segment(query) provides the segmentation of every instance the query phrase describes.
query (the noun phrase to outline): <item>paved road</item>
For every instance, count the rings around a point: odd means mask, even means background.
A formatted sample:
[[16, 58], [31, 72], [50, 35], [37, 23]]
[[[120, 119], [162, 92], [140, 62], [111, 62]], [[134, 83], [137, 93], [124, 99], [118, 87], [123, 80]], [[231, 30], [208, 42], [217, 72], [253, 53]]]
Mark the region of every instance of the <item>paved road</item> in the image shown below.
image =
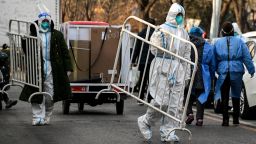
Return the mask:
[[[143, 144], [143, 139], [138, 131], [136, 119], [140, 115], [144, 114], [146, 107], [136, 105], [136, 101], [131, 99], [125, 100], [125, 114], [121, 116], [115, 115], [115, 106], [112, 104], [107, 104], [94, 107], [86, 106], [84, 112], [80, 113], [78, 112], [76, 104], [72, 104], [70, 115], [62, 115], [61, 107], [61, 103], [56, 103], [54, 115], [50, 126], [41, 126], [39, 127], [31, 126], [31, 109], [29, 104], [24, 102], [20, 102], [14, 107], [8, 110], [4, 110], [0, 111], [0, 144]], [[221, 127], [221, 117], [210, 112], [213, 110], [207, 110], [203, 127], [199, 127], [192, 125], [187, 127], [192, 131], [193, 136], [192, 143], [195, 144], [256, 144], [256, 128], [255, 121], [246, 121], [245, 125], [225, 127]], [[153, 127], [153, 144], [159, 144], [160, 139], [159, 132], [159, 124]], [[21, 90], [13, 89], [10, 93], [11, 97], [16, 98]], [[187, 143], [187, 142], [183, 133], [178, 133], [178, 135], [184, 139], [183, 143]]]

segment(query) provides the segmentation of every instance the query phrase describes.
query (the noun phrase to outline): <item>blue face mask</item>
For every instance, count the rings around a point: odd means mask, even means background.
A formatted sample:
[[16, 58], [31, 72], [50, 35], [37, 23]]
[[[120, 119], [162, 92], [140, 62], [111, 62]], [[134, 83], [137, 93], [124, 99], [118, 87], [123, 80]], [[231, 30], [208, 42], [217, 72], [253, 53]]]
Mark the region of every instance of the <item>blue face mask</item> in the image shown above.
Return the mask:
[[183, 16], [179, 15], [178, 17], [177, 15], [175, 19], [177, 24], [180, 25], [183, 23]]
[[49, 23], [47, 22], [42, 22], [41, 25], [41, 27], [45, 30], [49, 29]]

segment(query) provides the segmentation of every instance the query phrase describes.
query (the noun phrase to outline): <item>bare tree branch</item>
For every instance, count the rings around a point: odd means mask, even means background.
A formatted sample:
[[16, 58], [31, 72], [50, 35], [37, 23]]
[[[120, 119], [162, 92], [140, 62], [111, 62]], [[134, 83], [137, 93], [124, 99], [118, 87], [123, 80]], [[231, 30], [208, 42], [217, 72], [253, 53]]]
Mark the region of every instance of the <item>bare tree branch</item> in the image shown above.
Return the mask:
[[220, 23], [221, 25], [224, 21], [225, 16], [230, 9], [230, 6], [232, 2], [232, 0], [226, 0], [225, 2], [224, 0], [222, 7], [221, 12], [220, 16], [221, 14], [220, 19], [221, 17], [220, 21]]
[[145, 9], [145, 12], [148, 13], [149, 13], [149, 12], [154, 4], [158, 1], [156, 0], [154, 0], [150, 3], [149, 3]]

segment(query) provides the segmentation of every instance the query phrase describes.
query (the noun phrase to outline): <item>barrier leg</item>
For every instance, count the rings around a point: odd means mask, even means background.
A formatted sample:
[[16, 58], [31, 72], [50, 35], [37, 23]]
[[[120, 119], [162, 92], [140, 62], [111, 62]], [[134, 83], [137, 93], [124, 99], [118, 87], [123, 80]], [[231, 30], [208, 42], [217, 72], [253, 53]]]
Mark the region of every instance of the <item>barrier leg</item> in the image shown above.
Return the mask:
[[46, 92], [38, 92], [34, 93], [29, 97], [28, 102], [31, 103], [32, 96], [33, 97], [37, 95], [43, 95], [44, 97], [49, 96], [51, 99], [52, 101], [53, 99], [52, 95]]

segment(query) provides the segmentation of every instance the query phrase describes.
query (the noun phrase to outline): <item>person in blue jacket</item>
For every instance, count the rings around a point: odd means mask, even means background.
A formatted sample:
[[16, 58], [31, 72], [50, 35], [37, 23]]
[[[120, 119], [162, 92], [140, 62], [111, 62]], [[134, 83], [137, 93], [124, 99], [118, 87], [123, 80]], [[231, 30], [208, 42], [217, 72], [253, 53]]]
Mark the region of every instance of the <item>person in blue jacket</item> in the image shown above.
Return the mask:
[[248, 48], [242, 39], [238, 37], [234, 36], [234, 29], [231, 22], [225, 22], [222, 26], [221, 33], [223, 37], [216, 41], [213, 51], [214, 53], [214, 61], [216, 66], [216, 70], [218, 77], [215, 88], [215, 100], [221, 99], [221, 102], [223, 110], [223, 121], [222, 126], [229, 126], [229, 119], [228, 108], [229, 96], [233, 97], [232, 98], [233, 110], [233, 125], [239, 125], [240, 103], [240, 96], [242, 88], [242, 81], [243, 75], [245, 71], [244, 64], [252, 78], [255, 72], [255, 68], [252, 61]]
[[[194, 118], [192, 107], [192, 106], [195, 100], [196, 102], [196, 106], [197, 110], [196, 117], [196, 125], [198, 126], [202, 126], [203, 124], [204, 107], [204, 103], [206, 102], [211, 89], [211, 84], [212, 80], [214, 77], [214, 72], [213, 53], [213, 49], [212, 45], [207, 42], [203, 37], [204, 31], [199, 27], [192, 27], [189, 33], [190, 39], [191, 42], [196, 46], [198, 53], [198, 69], [196, 73], [195, 78], [193, 85], [193, 94], [191, 94], [191, 95], [187, 109], [187, 117], [186, 124], [190, 124], [193, 122]], [[195, 57], [193, 51], [191, 54], [191, 60], [193, 61]]]

